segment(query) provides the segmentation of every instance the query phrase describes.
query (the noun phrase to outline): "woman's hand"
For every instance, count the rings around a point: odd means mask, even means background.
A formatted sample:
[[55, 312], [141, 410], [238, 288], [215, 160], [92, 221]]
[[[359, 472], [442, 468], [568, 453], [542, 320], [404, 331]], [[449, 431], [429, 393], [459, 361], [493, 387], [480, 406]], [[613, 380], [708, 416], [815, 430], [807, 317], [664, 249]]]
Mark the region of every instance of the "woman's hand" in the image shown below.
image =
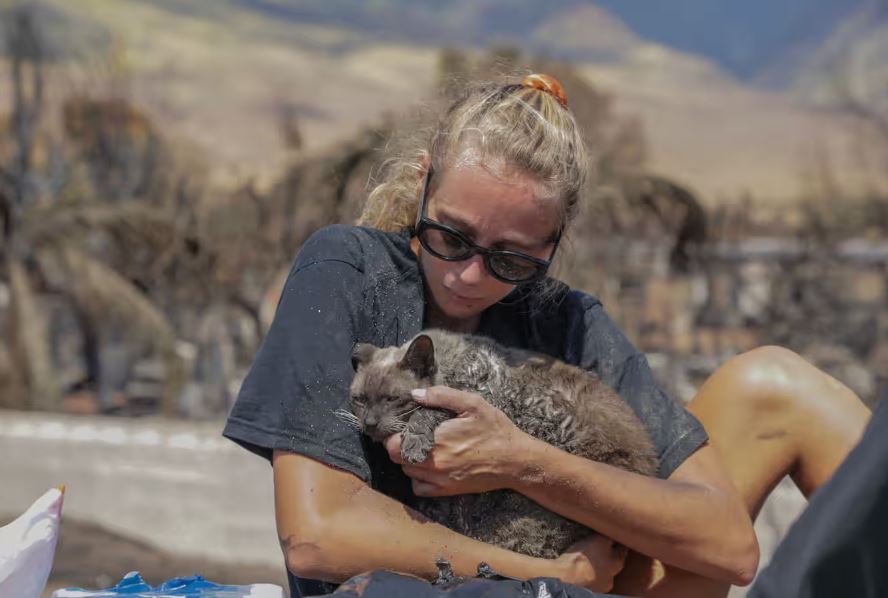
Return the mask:
[[576, 543], [567, 549], [555, 562], [563, 573], [559, 576], [561, 580], [576, 585], [598, 592], [610, 592], [614, 584], [614, 578], [623, 570], [628, 550], [623, 546], [615, 543], [612, 539], [594, 532], [592, 535]]
[[526, 435], [515, 427], [505, 414], [491, 405], [479, 395], [439, 386], [414, 392], [414, 399], [424, 406], [445, 409], [455, 413], [456, 417], [440, 424], [434, 432], [434, 447], [426, 461], [413, 465], [404, 463], [400, 454], [401, 434], [393, 435], [384, 442], [391, 460], [403, 465], [403, 470], [413, 481], [413, 492], [419, 496], [444, 496], [483, 492], [507, 487], [511, 478], [516, 474], [517, 456]]

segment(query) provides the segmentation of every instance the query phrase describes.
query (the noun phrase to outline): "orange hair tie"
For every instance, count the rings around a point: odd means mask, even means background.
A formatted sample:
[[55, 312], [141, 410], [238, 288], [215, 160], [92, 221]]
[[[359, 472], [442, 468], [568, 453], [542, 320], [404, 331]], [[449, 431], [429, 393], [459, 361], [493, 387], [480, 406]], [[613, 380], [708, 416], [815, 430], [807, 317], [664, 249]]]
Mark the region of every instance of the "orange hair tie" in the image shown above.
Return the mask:
[[539, 73], [534, 73], [524, 77], [521, 83], [522, 87], [534, 88], [548, 93], [554, 97], [564, 109], [568, 109], [568, 102], [563, 88], [559, 81], [554, 77], [550, 75]]

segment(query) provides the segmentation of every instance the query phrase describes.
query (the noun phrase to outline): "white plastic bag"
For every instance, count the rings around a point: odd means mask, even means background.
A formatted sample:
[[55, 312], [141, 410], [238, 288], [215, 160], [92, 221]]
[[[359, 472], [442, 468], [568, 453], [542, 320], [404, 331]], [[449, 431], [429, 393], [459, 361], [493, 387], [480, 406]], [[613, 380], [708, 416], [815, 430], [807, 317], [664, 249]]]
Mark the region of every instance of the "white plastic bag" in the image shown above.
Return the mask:
[[0, 598], [40, 598], [52, 568], [59, 531], [61, 513], [64, 495], [64, 485], [48, 491], [34, 502], [29, 509], [14, 521], [0, 529]]

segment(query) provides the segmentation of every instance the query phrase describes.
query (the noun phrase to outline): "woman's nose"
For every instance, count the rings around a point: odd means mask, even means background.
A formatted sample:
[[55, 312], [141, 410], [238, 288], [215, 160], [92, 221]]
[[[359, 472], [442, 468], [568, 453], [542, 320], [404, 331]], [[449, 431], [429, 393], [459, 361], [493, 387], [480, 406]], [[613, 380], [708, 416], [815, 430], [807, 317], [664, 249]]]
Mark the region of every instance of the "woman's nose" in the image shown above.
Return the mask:
[[487, 274], [482, 255], [476, 254], [464, 262], [464, 266], [460, 273], [460, 278], [463, 283], [468, 284], [475, 284], [483, 281]]

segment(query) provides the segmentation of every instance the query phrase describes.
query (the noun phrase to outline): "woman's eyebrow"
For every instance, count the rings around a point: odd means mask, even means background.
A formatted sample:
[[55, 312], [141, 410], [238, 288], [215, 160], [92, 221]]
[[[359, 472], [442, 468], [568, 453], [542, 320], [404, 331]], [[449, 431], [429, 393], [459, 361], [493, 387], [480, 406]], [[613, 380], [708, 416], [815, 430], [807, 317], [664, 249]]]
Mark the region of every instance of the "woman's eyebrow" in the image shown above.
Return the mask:
[[458, 216], [449, 214], [445, 211], [439, 210], [438, 218], [444, 223], [459, 229], [460, 231], [473, 238], [477, 236], [477, 231], [473, 225]]
[[[439, 210], [438, 218], [447, 224], [456, 228], [468, 236], [474, 241], [476, 240], [478, 231], [474, 226], [457, 215], [449, 214], [442, 210]], [[548, 240], [543, 244], [528, 243], [525, 239], [512, 239], [504, 238], [494, 243], [493, 248], [497, 245], [507, 244], [515, 247], [523, 251], [532, 251], [548, 245], [552, 240]]]

